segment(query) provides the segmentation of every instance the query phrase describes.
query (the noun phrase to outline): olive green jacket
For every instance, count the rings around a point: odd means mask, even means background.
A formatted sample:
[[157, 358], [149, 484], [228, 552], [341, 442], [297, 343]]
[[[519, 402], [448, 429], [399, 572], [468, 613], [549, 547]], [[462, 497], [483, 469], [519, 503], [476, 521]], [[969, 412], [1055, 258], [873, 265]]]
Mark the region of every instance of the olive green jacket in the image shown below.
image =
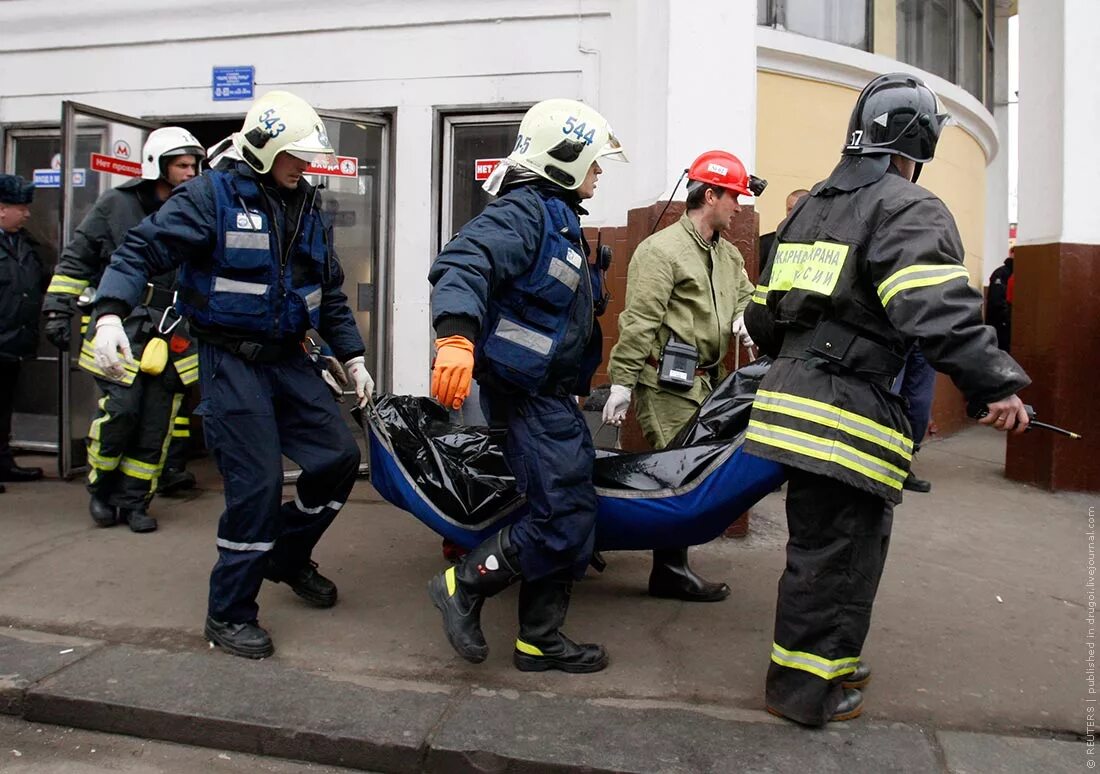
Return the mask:
[[[704, 242], [691, 220], [685, 213], [679, 221], [644, 240], [635, 251], [628, 268], [625, 308], [618, 318], [619, 339], [611, 352], [609, 370], [612, 383], [632, 388], [639, 383], [658, 389], [656, 368], [646, 362], [649, 357], [658, 360], [671, 331], [681, 340], [698, 348], [700, 355], [699, 368], [718, 367], [719, 378], [726, 373], [720, 362], [730, 346], [732, 321], [746, 309], [754, 288], [745, 271], [743, 257], [732, 244], [720, 238], [713, 243]], [[714, 387], [707, 375], [697, 375], [691, 390], [676, 393], [700, 404]], [[707, 260], [708, 252], [714, 269], [708, 273]]]

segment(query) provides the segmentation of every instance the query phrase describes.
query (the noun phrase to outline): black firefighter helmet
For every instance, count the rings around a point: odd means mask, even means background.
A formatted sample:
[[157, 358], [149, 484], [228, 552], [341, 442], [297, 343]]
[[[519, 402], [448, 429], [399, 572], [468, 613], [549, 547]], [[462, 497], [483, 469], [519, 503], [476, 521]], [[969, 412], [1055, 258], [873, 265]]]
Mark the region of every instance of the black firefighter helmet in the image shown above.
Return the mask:
[[923, 164], [932, 160], [940, 133], [951, 116], [939, 112], [939, 104], [935, 94], [921, 79], [906, 73], [890, 73], [875, 77], [861, 92], [851, 116], [843, 154], [849, 156], [900, 155], [917, 162], [915, 181]]

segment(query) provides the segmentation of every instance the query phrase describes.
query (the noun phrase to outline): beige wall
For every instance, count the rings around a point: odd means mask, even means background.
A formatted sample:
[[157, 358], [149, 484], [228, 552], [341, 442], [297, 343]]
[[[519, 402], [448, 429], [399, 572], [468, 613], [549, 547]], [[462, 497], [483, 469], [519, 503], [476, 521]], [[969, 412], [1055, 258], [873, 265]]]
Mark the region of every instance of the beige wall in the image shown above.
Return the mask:
[[[755, 173], [769, 181], [768, 189], [756, 203], [762, 233], [772, 231], [784, 216], [786, 194], [797, 188], [808, 188], [828, 175], [838, 160], [857, 92], [852, 89], [791, 76], [762, 72], [758, 76], [757, 149]], [[966, 251], [965, 261], [973, 284], [981, 288], [982, 257], [985, 227], [985, 158], [980, 144], [958, 126], [949, 126], [940, 138], [935, 161], [924, 168], [919, 182], [942, 198], [956, 218]]]

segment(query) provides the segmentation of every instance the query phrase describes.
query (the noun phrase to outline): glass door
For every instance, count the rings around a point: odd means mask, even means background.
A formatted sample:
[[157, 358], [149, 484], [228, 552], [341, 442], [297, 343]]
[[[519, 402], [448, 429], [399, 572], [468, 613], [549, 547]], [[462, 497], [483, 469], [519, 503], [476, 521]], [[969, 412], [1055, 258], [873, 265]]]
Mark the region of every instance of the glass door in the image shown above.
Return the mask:
[[[72, 238], [76, 229], [102, 193], [140, 175], [141, 149], [148, 134], [158, 124], [65, 100], [62, 104], [59, 171], [60, 201], [60, 254]], [[79, 313], [74, 315], [73, 348], [57, 358], [57, 445], [60, 476], [69, 478], [87, 469], [85, 438], [96, 408], [98, 390], [92, 377], [77, 367], [77, 357], [90, 311], [90, 300], [94, 298], [94, 288], [89, 288], [78, 301]]]
[[[507, 113], [452, 115], [444, 118], [443, 168], [440, 214], [440, 246], [445, 245], [460, 228], [482, 211], [492, 197], [481, 188], [495, 168], [513, 149], [523, 113]], [[482, 425], [486, 423], [480, 406], [478, 385], [474, 382], [470, 395], [461, 409], [452, 413], [453, 421], [469, 425]]]

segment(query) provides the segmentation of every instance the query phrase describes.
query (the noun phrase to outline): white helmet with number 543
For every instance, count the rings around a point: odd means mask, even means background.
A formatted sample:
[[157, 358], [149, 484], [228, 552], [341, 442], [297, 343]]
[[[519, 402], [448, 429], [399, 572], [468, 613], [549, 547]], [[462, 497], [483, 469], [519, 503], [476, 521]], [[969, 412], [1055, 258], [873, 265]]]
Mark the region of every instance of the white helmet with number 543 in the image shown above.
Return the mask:
[[579, 101], [568, 99], [550, 99], [538, 103], [530, 108], [522, 119], [514, 149], [508, 157], [510, 161], [531, 171], [568, 190], [574, 190], [582, 183], [592, 163], [602, 158], [627, 162], [621, 145], [608, 122], [599, 112]]
[[335, 164], [334, 152], [321, 119], [310, 105], [298, 96], [285, 91], [271, 91], [258, 98], [247, 114], [241, 131], [232, 135], [233, 146], [243, 160], [260, 173], [269, 173], [278, 153], [285, 151], [306, 161]]

